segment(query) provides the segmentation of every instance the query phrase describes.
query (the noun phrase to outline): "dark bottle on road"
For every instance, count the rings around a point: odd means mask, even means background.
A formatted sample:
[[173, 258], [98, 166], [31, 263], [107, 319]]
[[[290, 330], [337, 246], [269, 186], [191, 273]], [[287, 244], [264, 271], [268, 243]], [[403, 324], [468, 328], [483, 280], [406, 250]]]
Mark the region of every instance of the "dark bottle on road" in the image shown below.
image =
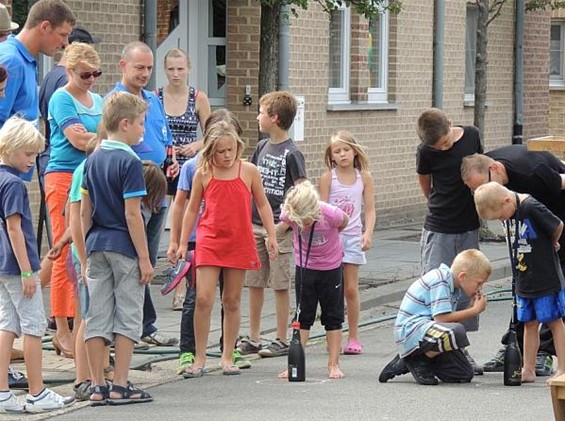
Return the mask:
[[300, 325], [299, 321], [295, 321], [292, 323], [293, 329], [292, 338], [289, 345], [288, 362], [288, 380], [291, 382], [300, 382], [305, 381], [305, 356], [304, 349], [301, 343], [300, 334]]
[[522, 357], [517, 341], [516, 332], [514, 329], [509, 329], [508, 342], [505, 352], [504, 359], [504, 385], [509, 386], [521, 386]]
[[167, 146], [166, 149], [166, 158], [163, 164], [163, 171], [165, 174], [166, 178], [171, 182], [174, 178], [171, 173], [173, 162], [173, 146]]

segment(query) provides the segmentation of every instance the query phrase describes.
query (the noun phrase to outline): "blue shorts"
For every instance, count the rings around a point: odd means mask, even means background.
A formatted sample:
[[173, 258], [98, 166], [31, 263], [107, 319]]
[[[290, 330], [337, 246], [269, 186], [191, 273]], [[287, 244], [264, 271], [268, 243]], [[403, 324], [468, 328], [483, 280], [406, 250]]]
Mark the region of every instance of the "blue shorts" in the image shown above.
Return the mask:
[[547, 323], [565, 316], [565, 289], [563, 289], [557, 293], [555, 293], [536, 298], [525, 298], [518, 295], [516, 296], [517, 304], [517, 317], [520, 322], [528, 322], [536, 320], [541, 323]]

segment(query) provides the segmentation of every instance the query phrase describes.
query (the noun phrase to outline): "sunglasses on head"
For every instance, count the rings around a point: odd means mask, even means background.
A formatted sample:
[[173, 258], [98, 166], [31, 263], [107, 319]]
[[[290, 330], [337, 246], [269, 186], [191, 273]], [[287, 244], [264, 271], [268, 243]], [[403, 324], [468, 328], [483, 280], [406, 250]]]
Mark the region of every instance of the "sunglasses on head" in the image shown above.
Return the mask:
[[86, 80], [91, 78], [92, 77], [97, 78], [101, 76], [102, 75], [102, 71], [100, 70], [99, 70], [92, 72], [88, 72], [80, 73], [79, 76], [81, 79]]

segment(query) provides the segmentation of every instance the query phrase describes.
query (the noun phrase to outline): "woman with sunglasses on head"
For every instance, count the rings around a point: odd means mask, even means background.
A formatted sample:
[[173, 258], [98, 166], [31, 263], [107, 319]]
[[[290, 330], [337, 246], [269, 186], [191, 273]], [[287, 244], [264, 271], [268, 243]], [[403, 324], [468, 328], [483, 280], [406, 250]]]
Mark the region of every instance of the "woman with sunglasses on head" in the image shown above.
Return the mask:
[[[84, 43], [73, 43], [65, 48], [68, 82], [54, 93], [50, 99], [48, 108], [50, 131], [51, 154], [45, 173], [45, 188], [46, 200], [52, 227], [53, 242], [56, 244], [64, 234], [66, 227], [63, 211], [66, 204], [74, 170], [85, 158], [85, 147], [95, 133], [102, 114], [103, 102], [101, 96], [90, 91], [101, 73], [99, 55], [91, 45]], [[57, 332], [53, 340], [53, 344], [58, 352], [69, 358], [73, 358], [73, 338], [67, 322], [67, 317], [75, 317], [75, 303], [74, 290], [65, 268], [68, 247], [65, 246], [59, 258], [54, 261], [51, 279], [51, 310], [57, 325]]]

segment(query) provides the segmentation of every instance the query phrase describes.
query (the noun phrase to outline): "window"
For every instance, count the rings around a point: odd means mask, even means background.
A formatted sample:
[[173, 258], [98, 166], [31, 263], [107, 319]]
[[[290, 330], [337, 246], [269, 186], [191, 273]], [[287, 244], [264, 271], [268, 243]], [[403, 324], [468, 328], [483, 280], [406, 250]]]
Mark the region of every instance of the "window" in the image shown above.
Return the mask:
[[475, 5], [467, 4], [466, 15], [466, 43], [465, 66], [465, 101], [474, 101], [475, 79], [475, 71], [476, 49], [478, 22], [478, 7]]
[[330, 103], [350, 103], [349, 88], [350, 47], [350, 9], [344, 6], [340, 6], [338, 10], [332, 12], [330, 20], [329, 43], [329, 86], [328, 99]]
[[378, 18], [369, 22], [369, 41], [367, 59], [370, 76], [370, 82], [368, 90], [368, 102], [387, 102], [387, 79], [388, 57], [388, 13], [385, 12], [380, 14]]
[[565, 61], [564, 52], [565, 26], [565, 22], [552, 22], [550, 33], [550, 55], [549, 82], [550, 88], [565, 89], [564, 59]]

